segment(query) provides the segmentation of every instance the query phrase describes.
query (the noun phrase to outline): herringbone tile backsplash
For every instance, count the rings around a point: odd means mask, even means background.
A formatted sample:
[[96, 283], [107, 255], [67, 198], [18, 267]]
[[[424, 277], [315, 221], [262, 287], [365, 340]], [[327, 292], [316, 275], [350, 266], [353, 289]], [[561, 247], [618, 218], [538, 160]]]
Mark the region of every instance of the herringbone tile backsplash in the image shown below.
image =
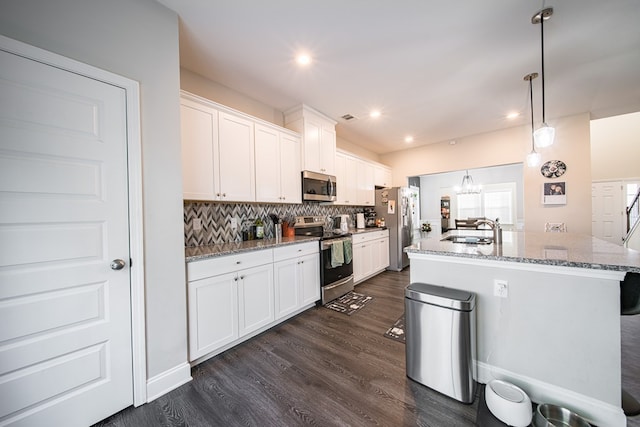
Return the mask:
[[[244, 224], [253, 223], [257, 218], [261, 218], [265, 227], [265, 238], [272, 238], [274, 234], [274, 226], [268, 214], [273, 214], [292, 222], [294, 217], [305, 215], [334, 217], [343, 214], [351, 215], [352, 223], [355, 223], [355, 213], [363, 211], [361, 207], [347, 206], [325, 206], [317, 203], [287, 204], [229, 203], [184, 201], [184, 225], [185, 247], [192, 247], [239, 241], [243, 238], [241, 233]], [[193, 220], [196, 218], [201, 219], [201, 230], [193, 230]], [[237, 218], [238, 227], [235, 231], [230, 227], [231, 218]]]

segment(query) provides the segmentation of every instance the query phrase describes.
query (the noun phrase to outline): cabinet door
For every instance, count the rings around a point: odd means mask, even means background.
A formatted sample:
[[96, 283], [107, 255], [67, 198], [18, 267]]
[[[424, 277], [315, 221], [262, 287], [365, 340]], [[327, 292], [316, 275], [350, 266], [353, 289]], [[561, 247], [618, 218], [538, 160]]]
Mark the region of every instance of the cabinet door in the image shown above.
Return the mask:
[[321, 127], [320, 147], [320, 152], [321, 172], [324, 173], [334, 175], [335, 173], [336, 138], [335, 126], [327, 124]]
[[374, 185], [381, 187], [391, 187], [391, 169], [378, 165], [374, 165]]
[[357, 183], [358, 188], [357, 193], [357, 205], [373, 206], [374, 204], [375, 190], [373, 180], [374, 182], [374, 176], [373, 165], [365, 161], [357, 161], [357, 168], [358, 172]]
[[314, 303], [320, 299], [320, 266], [319, 255], [316, 253], [299, 258], [297, 266], [298, 266], [300, 289], [300, 306], [303, 306]]
[[237, 339], [239, 335], [238, 320], [238, 298], [237, 277], [235, 273], [230, 273], [190, 282], [188, 284], [188, 296], [189, 360], [192, 361], [225, 345]]
[[258, 329], [270, 323], [274, 320], [274, 297], [273, 274], [273, 263], [265, 265], [251, 268], [238, 271], [238, 281], [239, 335], [242, 336]]
[[304, 169], [320, 173], [323, 173], [320, 154], [321, 150], [320, 146], [321, 142], [321, 125], [319, 122], [309, 119], [304, 119], [304, 165]]
[[255, 155], [256, 201], [261, 202], [282, 202], [281, 183], [280, 142], [280, 131], [259, 124], [255, 124]]
[[389, 265], [389, 238], [385, 237], [379, 241], [379, 261], [380, 259], [379, 269], [386, 269]]
[[253, 122], [249, 120], [224, 112], [219, 112], [219, 172], [221, 200], [230, 201], [255, 201], [255, 186], [254, 137]]
[[367, 243], [353, 244], [353, 266], [354, 282], [359, 282], [364, 276], [364, 245]]
[[352, 205], [357, 205], [358, 187], [358, 160], [352, 157], [347, 156], [345, 160], [345, 174], [346, 178], [344, 183], [343, 181], [343, 186], [345, 189], [345, 204]]
[[214, 154], [217, 147], [218, 111], [188, 100], [183, 99], [180, 106], [181, 118], [181, 135], [183, 182], [183, 198], [189, 200], [215, 200], [218, 192], [217, 183], [214, 179]]
[[298, 259], [294, 258], [281, 261], [275, 263], [274, 268], [275, 307], [275, 318], [279, 319], [297, 310], [299, 306], [300, 294], [300, 288], [298, 282]]
[[290, 203], [302, 203], [301, 174], [301, 142], [299, 137], [282, 133], [280, 139], [280, 174], [281, 202]]

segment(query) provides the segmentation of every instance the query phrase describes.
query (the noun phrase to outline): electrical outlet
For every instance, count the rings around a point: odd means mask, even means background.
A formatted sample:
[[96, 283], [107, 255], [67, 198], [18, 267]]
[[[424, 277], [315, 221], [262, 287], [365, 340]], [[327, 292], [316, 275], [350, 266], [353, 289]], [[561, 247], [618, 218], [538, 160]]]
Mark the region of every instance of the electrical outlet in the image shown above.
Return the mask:
[[230, 226], [233, 230], [237, 229], [238, 225], [237, 219], [235, 217], [230, 219]]
[[494, 296], [500, 297], [503, 298], [507, 298], [508, 296], [508, 282], [505, 280], [494, 280]]
[[193, 218], [192, 223], [192, 227], [194, 231], [198, 231], [202, 229], [202, 224], [200, 219], [198, 218]]

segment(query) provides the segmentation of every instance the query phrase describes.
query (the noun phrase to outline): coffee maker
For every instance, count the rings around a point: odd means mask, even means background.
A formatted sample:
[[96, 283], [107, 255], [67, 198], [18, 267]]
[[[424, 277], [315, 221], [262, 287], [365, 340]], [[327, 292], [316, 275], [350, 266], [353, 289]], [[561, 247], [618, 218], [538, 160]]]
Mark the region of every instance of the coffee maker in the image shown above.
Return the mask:
[[365, 221], [365, 227], [376, 227], [376, 214], [375, 207], [364, 207], [363, 210]]

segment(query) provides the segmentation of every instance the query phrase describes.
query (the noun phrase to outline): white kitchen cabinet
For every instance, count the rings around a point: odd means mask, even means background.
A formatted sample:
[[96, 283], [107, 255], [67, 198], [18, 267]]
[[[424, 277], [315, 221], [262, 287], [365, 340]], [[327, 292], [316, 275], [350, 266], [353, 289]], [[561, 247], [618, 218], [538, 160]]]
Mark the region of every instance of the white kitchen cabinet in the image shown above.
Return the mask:
[[223, 110], [221, 106], [198, 97], [184, 93], [181, 97], [181, 133], [183, 176], [183, 198], [190, 200], [255, 201], [255, 177], [253, 121], [238, 114]]
[[370, 232], [363, 232], [354, 234], [353, 239], [353, 257], [354, 283], [358, 283], [375, 275], [386, 269], [389, 264], [389, 230], [377, 230]]
[[255, 201], [255, 173], [254, 150], [254, 124], [251, 120], [221, 111], [219, 115], [219, 137], [218, 178], [220, 183], [219, 194], [219, 200], [230, 201]]
[[300, 138], [296, 136], [262, 124], [255, 124], [255, 139], [256, 201], [270, 203], [301, 203], [301, 161], [300, 157], [301, 147]]
[[237, 276], [235, 272], [210, 277], [194, 281], [190, 281], [188, 285], [189, 328], [189, 359], [193, 360], [232, 342], [238, 338], [238, 305]]
[[285, 123], [286, 127], [302, 134], [303, 135], [302, 148], [302, 169], [325, 174], [335, 175], [336, 135], [335, 128], [336, 122], [319, 112], [305, 105], [301, 105], [284, 113]]
[[183, 176], [183, 198], [189, 200], [215, 200], [218, 192], [218, 182], [214, 178], [214, 163], [218, 157], [218, 111], [210, 107], [191, 100], [182, 98], [180, 107], [181, 117], [182, 162]]
[[191, 361], [221, 349], [248, 334], [272, 323], [274, 318], [273, 259], [273, 250], [264, 250], [218, 257], [187, 264], [187, 276], [189, 348], [189, 360]]
[[357, 175], [357, 164], [358, 160], [351, 156], [338, 151], [336, 154], [336, 171], [337, 193], [337, 199], [333, 204], [344, 205], [357, 205], [358, 178]]
[[374, 169], [372, 164], [363, 160], [358, 160], [356, 164], [357, 174], [357, 205], [364, 206], [374, 206], [375, 202]]
[[275, 313], [276, 319], [280, 319], [314, 303], [320, 299], [319, 264], [319, 251], [317, 241], [302, 244], [286, 246], [274, 249], [274, 273], [275, 295]]
[[239, 336], [243, 336], [252, 332], [270, 323], [275, 319], [274, 313], [273, 263], [237, 271], [238, 285], [238, 309], [239, 325], [238, 323]]
[[391, 169], [385, 166], [378, 164], [374, 164], [374, 185], [377, 187], [381, 187], [388, 188], [392, 186], [392, 174]]

